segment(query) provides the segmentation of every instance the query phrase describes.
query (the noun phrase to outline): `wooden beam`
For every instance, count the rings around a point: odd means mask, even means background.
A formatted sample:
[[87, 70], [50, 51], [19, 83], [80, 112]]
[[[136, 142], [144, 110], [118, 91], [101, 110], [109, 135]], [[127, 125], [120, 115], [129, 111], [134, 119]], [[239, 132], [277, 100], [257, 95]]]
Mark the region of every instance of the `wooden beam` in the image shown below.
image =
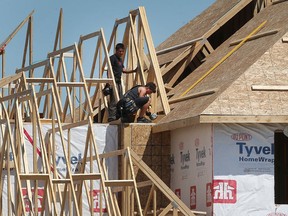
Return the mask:
[[87, 40], [91, 38], [96, 37], [100, 35], [100, 31], [98, 31], [85, 35], [82, 36], [81, 34], [80, 39], [81, 42]]
[[152, 133], [157, 133], [165, 131], [171, 131], [176, 129], [183, 128], [195, 125], [201, 123], [288, 123], [288, 116], [286, 115], [266, 115], [268, 116], [260, 115], [208, 115], [199, 115], [201, 116], [197, 116], [189, 117], [184, 119], [180, 119], [170, 122], [159, 124], [154, 125], [152, 128]]
[[92, 84], [92, 83], [96, 84], [101, 83], [113, 83], [113, 79], [111, 78], [85, 78], [85, 79], [88, 84]]
[[277, 1], [273, 1], [272, 4], [273, 5], [287, 1], [288, 0], [275, 0]]
[[205, 91], [204, 91], [188, 95], [183, 97], [172, 99], [171, 98], [168, 102], [170, 103], [168, 104], [171, 104], [179, 102], [190, 99], [199, 97], [209, 95], [214, 93], [219, 89], [213, 89]]
[[99, 173], [75, 173], [77, 174], [72, 174], [72, 177], [74, 181], [81, 180], [92, 180], [101, 179], [101, 174]]
[[288, 91], [288, 85], [253, 85], [252, 84], [251, 89], [254, 91]]
[[130, 179], [132, 180], [106, 180], [105, 182], [105, 186], [111, 187], [124, 186], [133, 186], [134, 184], [134, 180]]
[[19, 175], [21, 180], [46, 180], [44, 181], [48, 180], [49, 174], [39, 173], [30, 173], [28, 174], [21, 174]]
[[190, 46], [179, 55], [171, 62], [165, 67], [161, 70], [162, 76], [163, 76], [167, 73], [173, 68], [181, 61], [186, 58], [188, 57], [186, 56], [192, 55], [192, 58], [194, 58], [196, 54], [200, 51], [203, 45], [198, 42], [195, 44], [193, 44]]
[[1, 54], [7, 45], [13, 38], [17, 33], [30, 18], [33, 15], [34, 11], [34, 9], [31, 13], [30, 11], [30, 14], [19, 24], [7, 38], [1, 43], [0, 48], [0, 54]]
[[151, 62], [151, 66], [153, 67], [155, 78], [157, 83], [158, 89], [160, 96], [163, 108], [165, 114], [168, 114], [170, 111], [170, 107], [168, 103], [168, 98], [167, 100], [166, 92], [164, 86], [163, 80], [159, 66], [159, 63], [156, 54], [149, 26], [144, 7], [139, 7], [139, 11], [142, 22], [144, 33], [146, 40], [147, 46], [150, 56]]
[[[62, 131], [77, 127], [87, 125], [88, 123], [88, 119], [81, 121], [79, 121], [74, 123], [66, 124], [63, 123], [61, 127], [61, 129]], [[61, 131], [60, 130], [60, 128], [58, 127], [53, 129], [55, 130], [54, 131], [55, 132]], [[52, 129], [50, 129], [46, 132], [48, 133], [52, 133], [53, 131]]]
[[283, 43], [288, 43], [288, 37], [283, 37], [282, 40]]
[[227, 115], [229, 116], [222, 115], [224, 116], [218, 115], [220, 116], [214, 115], [202, 115], [201, 114], [199, 123], [288, 123], [288, 116], [286, 115], [266, 115], [268, 116], [262, 115], [234, 115]]
[[83, 86], [87, 83], [83, 82], [57, 82], [57, 86], [60, 87], [85, 87]]
[[[273, 30], [257, 34], [256, 34], [252, 36], [248, 39], [246, 40], [249, 41], [263, 37], [278, 33], [280, 31], [277, 29], [275, 30]], [[230, 46], [233, 46], [239, 44], [243, 39], [244, 38], [237, 40], [230, 43]]]
[[184, 119], [180, 119], [173, 121], [163, 123], [159, 124], [159, 123], [153, 126], [152, 127], [152, 133], [156, 133], [166, 131], [171, 131], [180, 128], [188, 127], [197, 124], [199, 124], [200, 121], [200, 117], [199, 116], [195, 116], [193, 117], [189, 117]]
[[115, 22], [115, 26], [116, 24], [117, 26], [121, 24], [129, 22], [129, 16], [125, 17], [121, 19], [117, 19]]
[[219, 19], [213, 24], [212, 28], [211, 28], [202, 36], [208, 38], [219, 29], [232, 18], [240, 11], [244, 8], [250, 3], [254, 0], [242, 0], [226, 13]]
[[7, 85], [23, 77], [23, 74], [21, 73], [7, 77], [4, 78], [0, 80], [0, 88], [2, 88], [2, 87]]
[[75, 44], [55, 51], [48, 53], [48, 57], [47, 55], [48, 58], [53, 57], [54, 57], [61, 54], [62, 53], [64, 53], [74, 50], [75, 46]]
[[160, 55], [176, 50], [190, 45], [194, 44], [199, 41], [203, 40], [204, 41], [208, 39], [202, 37], [201, 38], [197, 38], [186, 42], [181, 44], [176, 45], [162, 50], [156, 51], [156, 55]]
[[45, 66], [48, 64], [49, 60], [47, 59], [45, 60], [44, 60], [40, 62], [34, 64], [23, 68], [17, 69], [16, 72], [17, 73], [28, 71], [32, 69], [40, 67]]
[[27, 83], [53, 83], [54, 79], [52, 78], [26, 78]]

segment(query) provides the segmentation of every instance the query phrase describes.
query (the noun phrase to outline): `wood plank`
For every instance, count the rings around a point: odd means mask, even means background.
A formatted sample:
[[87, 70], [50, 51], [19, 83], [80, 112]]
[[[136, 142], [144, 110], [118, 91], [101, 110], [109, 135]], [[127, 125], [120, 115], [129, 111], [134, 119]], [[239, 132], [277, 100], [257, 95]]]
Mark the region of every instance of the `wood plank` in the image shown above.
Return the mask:
[[81, 180], [92, 180], [101, 179], [101, 174], [99, 173], [75, 173], [77, 174], [72, 174], [72, 177], [74, 181]]
[[[43, 97], [41, 96], [47, 95], [52, 93], [52, 90], [50, 89], [48, 89], [44, 91], [40, 91], [40, 92], [36, 94], [36, 98]], [[20, 103], [21, 102], [31, 100], [31, 96], [29, 95], [22, 97], [18, 99]]]
[[4, 85], [5, 86], [13, 82], [18, 80], [19, 79], [23, 77], [23, 74], [21, 73], [7, 77], [1, 79], [0, 82], [0, 86], [2, 89]]
[[19, 174], [20, 179], [23, 180], [46, 180], [44, 181], [48, 180], [49, 174], [37, 173], [30, 173], [28, 174]]
[[212, 28], [211, 28], [202, 36], [208, 38], [219, 29], [232, 18], [238, 13], [245, 7], [253, 1], [254, 0], [241, 0], [230, 10], [226, 13], [219, 19], [213, 24]]
[[113, 83], [113, 79], [111, 78], [85, 78], [86, 82], [89, 84], [94, 83], [98, 84], [99, 83]]
[[162, 50], [156, 51], [156, 55], [160, 55], [176, 50], [184, 47], [189, 46], [196, 43], [196, 42], [201, 41], [207, 40], [206, 38], [200, 37], [202, 38], [197, 38], [183, 43], [181, 44], [176, 45], [171, 47], [166, 48]]
[[70, 45], [72, 46], [68, 46], [64, 48], [58, 50], [48, 53], [48, 57], [47, 55], [48, 58], [54, 57], [61, 54], [62, 53], [64, 53], [74, 50], [75, 46], [76, 45]]
[[273, 1], [272, 4], [273, 5], [287, 1], [288, 0], [275, 0], [277, 1]]
[[52, 183], [55, 184], [63, 184], [70, 183], [70, 179], [64, 179], [58, 178], [60, 179], [52, 179]]
[[288, 89], [288, 85], [251, 85], [251, 89], [254, 91], [287, 91]]
[[21, 97], [28, 95], [32, 94], [31, 93], [31, 90], [27, 90], [19, 92], [18, 92], [14, 94], [3, 97], [0, 98], [0, 102], [4, 102], [6, 101], [15, 99]]
[[170, 108], [166, 94], [166, 93], [162, 77], [161, 72], [159, 67], [159, 63], [157, 58], [154, 46], [152, 39], [151, 33], [148, 24], [148, 22], [144, 8], [145, 7], [139, 7], [140, 17], [141, 17], [144, 33], [146, 40], [148, 50], [150, 55], [152, 68], [153, 67], [159, 93], [164, 111], [164, 112], [166, 115], [170, 112]]
[[105, 153], [99, 155], [99, 158], [105, 158], [118, 156], [122, 155], [128, 151], [125, 149], [120, 149], [122, 150], [117, 150]]
[[114, 26], [117, 26], [121, 24], [126, 23], [129, 21], [129, 16], [119, 19], [116, 20]]
[[230, 116], [208, 115], [203, 115], [199, 116], [196, 116], [184, 119], [180, 119], [172, 122], [167, 123], [157, 124], [152, 127], [152, 133], [157, 133], [165, 131], [171, 131], [180, 128], [188, 127], [196, 124], [203, 123], [288, 123], [288, 116], [286, 115], [271, 115], [263, 116], [253, 115], [238, 116], [240, 115]]
[[205, 115], [201, 115], [199, 119], [199, 123], [288, 123], [288, 116], [286, 115], [279, 115], [275, 116], [273, 115], [261, 116], [257, 115], [253, 116], [252, 115], [240, 116], [239, 115], [235, 116], [225, 116]]
[[26, 78], [26, 82], [29, 83], [53, 83], [54, 79], [52, 78]]
[[186, 58], [190, 55], [192, 55], [191, 58], [194, 58], [197, 53], [202, 49], [203, 46], [204, 45], [198, 42], [195, 44], [193, 44], [190, 46], [179, 55], [170, 63], [162, 70], [161, 71], [163, 77], [166, 73], [167, 73], [180, 62]]
[[57, 86], [60, 87], [83, 87], [85, 84], [85, 82], [57, 82]]
[[6, 39], [1, 43], [0, 48], [0, 54], [1, 54], [3, 50], [4, 50], [7, 45], [13, 38], [17, 33], [23, 26], [27, 21], [29, 21], [32, 16], [34, 12], [34, 11], [33, 9], [31, 13], [30, 11], [30, 14], [18, 25]]
[[137, 183], [137, 188], [145, 187], [153, 185], [153, 182], [150, 180], [146, 180], [148, 181], [138, 182]]
[[80, 40], [81, 42], [87, 40], [91, 38], [96, 37], [100, 35], [100, 31], [97, 31], [86, 35], [80, 36]]
[[[265, 32], [256, 34], [247, 39], [247, 41], [255, 40], [256, 39], [267, 36], [275, 34], [279, 32], [279, 30], [277, 29], [275, 30], [267, 31]], [[237, 40], [230, 43], [230, 46], [233, 46], [239, 44], [243, 39], [244, 38]]]
[[288, 43], [288, 37], [283, 37], [282, 40], [283, 43]]
[[134, 180], [105, 180], [105, 186], [110, 187], [125, 186], [134, 186]]
[[47, 59], [42, 61], [29, 66], [21, 68], [16, 70], [16, 73], [25, 72], [39, 67], [46, 66], [48, 64], [49, 60]]
[[[88, 123], [88, 119], [80, 121], [79, 122], [71, 123], [62, 123], [61, 129], [62, 131], [77, 127], [85, 125], [89, 124]], [[60, 127], [55, 127], [54, 132], [56, 132], [60, 131]], [[47, 130], [47, 133], [52, 133], [52, 131], [54, 130], [51, 129]]]
[[195, 93], [185, 96], [173, 99], [171, 99], [168, 101], [170, 105], [171, 104], [179, 102], [190, 99], [199, 97], [208, 95], [213, 94], [216, 92], [217, 92], [218, 89], [212, 89], [210, 90], [204, 91], [196, 93]]

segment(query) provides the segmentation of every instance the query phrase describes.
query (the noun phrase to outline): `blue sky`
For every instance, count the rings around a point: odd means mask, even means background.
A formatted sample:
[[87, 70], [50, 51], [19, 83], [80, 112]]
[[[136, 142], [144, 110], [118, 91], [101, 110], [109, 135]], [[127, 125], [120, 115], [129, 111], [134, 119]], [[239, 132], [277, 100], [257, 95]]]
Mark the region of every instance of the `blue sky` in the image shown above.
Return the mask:
[[[144, 6], [145, 8], [155, 48], [177, 30], [203, 11], [216, 0], [182, 0], [178, 1], [158, 0], [126, 0], [122, 1], [110, 0], [45, 0], [0, 0], [0, 6], [1, 10], [0, 17], [0, 43], [2, 43], [26, 16], [34, 9], [33, 20], [33, 62], [44, 60], [53, 47], [60, 8], [63, 8], [63, 47], [71, 45], [78, 41], [80, 35], [84, 35], [93, 32], [97, 31], [101, 28], [103, 28], [107, 43], [108, 43], [113, 26], [116, 20], [127, 16], [130, 10], [136, 9], [140, 6]], [[15, 69], [21, 67], [22, 57], [27, 26], [26, 24], [11, 41], [6, 48], [6, 75], [15, 73]]]

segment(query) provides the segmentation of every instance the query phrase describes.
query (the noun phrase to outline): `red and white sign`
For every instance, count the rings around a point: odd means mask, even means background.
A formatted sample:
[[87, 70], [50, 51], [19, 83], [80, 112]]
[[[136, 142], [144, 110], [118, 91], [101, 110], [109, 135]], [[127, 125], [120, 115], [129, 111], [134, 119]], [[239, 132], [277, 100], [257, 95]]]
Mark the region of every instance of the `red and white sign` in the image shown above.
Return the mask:
[[212, 204], [212, 185], [211, 183], [207, 183], [206, 186], [206, 207], [210, 207]]
[[[32, 211], [31, 206], [34, 206], [33, 201], [34, 203], [35, 195], [35, 191], [33, 187], [31, 190], [31, 199], [29, 199], [27, 188], [22, 188], [22, 192], [25, 206], [25, 210], [26, 212], [30, 212]], [[41, 212], [42, 210], [43, 201], [44, 193], [44, 189], [42, 188], [38, 188], [37, 193], [38, 195], [37, 200], [37, 204], [38, 208], [37, 212]]]
[[191, 186], [190, 189], [190, 209], [196, 209], [197, 199], [196, 200], [197, 196], [196, 186]]
[[[103, 194], [101, 198], [100, 196], [100, 190], [94, 190], [92, 191], [93, 199], [93, 211], [97, 213], [100, 213], [100, 209], [101, 199], [104, 200]], [[103, 203], [102, 201], [102, 210], [103, 214], [105, 212], [107, 212], [106, 206], [104, 201]]]
[[175, 193], [180, 200], [181, 198], [181, 189], [177, 189], [176, 188]]
[[236, 203], [237, 197], [237, 184], [235, 180], [214, 180], [213, 183], [213, 199], [214, 203], [232, 203], [232, 204]]

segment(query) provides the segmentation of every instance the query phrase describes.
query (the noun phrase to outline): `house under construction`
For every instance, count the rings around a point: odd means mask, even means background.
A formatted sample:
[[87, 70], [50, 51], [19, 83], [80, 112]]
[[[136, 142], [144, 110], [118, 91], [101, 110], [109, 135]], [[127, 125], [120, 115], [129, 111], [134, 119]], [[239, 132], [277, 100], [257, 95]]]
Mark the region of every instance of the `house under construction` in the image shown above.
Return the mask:
[[[177, 31], [155, 49], [144, 7], [130, 11], [126, 17], [116, 20], [110, 37], [107, 43], [103, 29], [79, 37], [78, 42], [67, 47], [62, 46], [63, 15], [60, 11], [53, 49], [42, 62], [33, 63], [32, 11], [15, 29], [1, 45], [2, 66], [1, 93], [1, 151], [1, 188], [0, 203], [1, 215], [185, 215], [257, 215], [288, 214], [288, 208], [283, 205], [288, 196], [281, 175], [285, 169], [285, 148], [279, 149], [274, 142], [274, 131], [280, 132], [280, 143], [286, 142], [287, 111], [288, 37], [288, 0], [217, 0], [213, 5]], [[110, 83], [114, 90], [115, 97], [119, 100], [109, 56], [119, 39], [119, 32], [123, 32], [122, 42], [126, 45], [125, 62], [127, 68], [137, 68], [137, 74], [123, 74], [124, 91], [135, 85], [152, 81], [157, 84], [157, 93], [152, 95], [152, 112], [158, 113], [158, 118], [151, 124], [107, 122], [108, 97], [101, 93], [106, 83]], [[5, 76], [5, 51], [19, 29], [27, 26], [22, 63], [12, 76]], [[86, 43], [94, 44], [95, 50], [93, 54], [87, 55], [85, 48]], [[84, 68], [83, 61], [88, 55], [92, 63], [91, 68]]]

